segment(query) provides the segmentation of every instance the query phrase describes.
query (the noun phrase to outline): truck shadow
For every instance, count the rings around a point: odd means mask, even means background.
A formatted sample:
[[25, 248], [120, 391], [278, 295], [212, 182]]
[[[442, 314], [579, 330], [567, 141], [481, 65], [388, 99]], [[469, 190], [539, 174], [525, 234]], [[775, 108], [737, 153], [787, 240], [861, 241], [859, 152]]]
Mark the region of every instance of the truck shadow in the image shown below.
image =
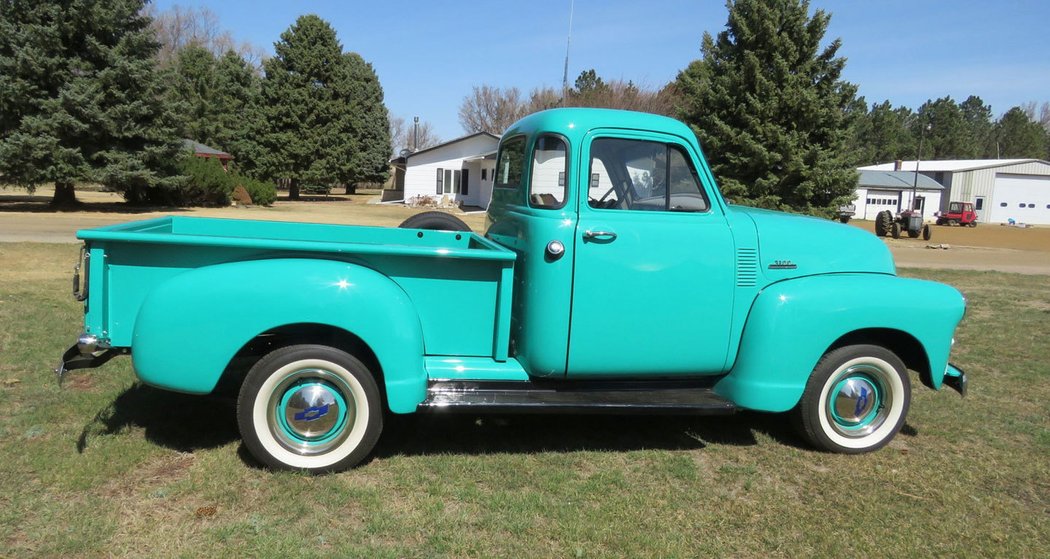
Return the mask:
[[[763, 434], [784, 445], [808, 448], [781, 415], [742, 412], [729, 416], [486, 415], [478, 416], [464, 414], [386, 415], [383, 435], [373, 453], [373, 457], [418, 456], [441, 454], [482, 455], [516, 453], [597, 451], [618, 452], [649, 449], [678, 450], [702, 449], [711, 444], [746, 446], [758, 444], [756, 435]], [[239, 439], [235, 403], [232, 399], [184, 395], [137, 384], [124, 391], [84, 426], [76, 444], [80, 454], [98, 437], [115, 435], [131, 429], [141, 429], [149, 442], [170, 449], [187, 452], [224, 446]], [[237, 453], [250, 466], [259, 467], [243, 447]]]
[[793, 446], [803, 444], [781, 418], [772, 415], [745, 412], [730, 416], [561, 415], [431, 415], [388, 416], [383, 435], [373, 455], [379, 457], [448, 454], [482, 455], [509, 453], [599, 451], [618, 452], [649, 449], [672, 450], [702, 449], [711, 444], [746, 446], [757, 444], [756, 433], [762, 433], [780, 442]]
[[117, 397], [111, 404], [99, 410], [93, 419], [84, 426], [77, 442], [77, 451], [82, 454], [94, 438], [118, 434], [129, 429], [142, 429], [147, 440], [160, 446], [182, 452], [219, 447], [240, 439], [236, 421], [236, 407], [233, 400], [180, 394], [161, 390], [140, 384], [135, 384]]

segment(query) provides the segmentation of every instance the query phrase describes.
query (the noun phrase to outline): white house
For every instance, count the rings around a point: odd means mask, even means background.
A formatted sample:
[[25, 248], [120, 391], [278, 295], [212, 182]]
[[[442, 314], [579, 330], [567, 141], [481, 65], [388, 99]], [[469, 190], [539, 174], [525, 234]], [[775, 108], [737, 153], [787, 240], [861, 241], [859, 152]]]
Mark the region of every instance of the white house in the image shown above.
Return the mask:
[[861, 169], [855, 202], [855, 218], [873, 220], [880, 211], [889, 210], [895, 213], [910, 208], [919, 210], [925, 218], [932, 219], [934, 214], [941, 206], [943, 186], [928, 176], [905, 171], [879, 171]]
[[[978, 215], [978, 221], [985, 223], [1005, 223], [1011, 220], [1022, 223], [1050, 225], [1050, 162], [1036, 159], [1005, 159], [1001, 160], [961, 160], [921, 161], [918, 165], [919, 174], [930, 177], [945, 186], [945, 192], [940, 201], [940, 209], [945, 211], [950, 201], [972, 202]], [[915, 160], [861, 167], [860, 170], [892, 171], [896, 166], [903, 171], [914, 172], [916, 168]]]
[[404, 199], [408, 201], [418, 196], [426, 196], [439, 200], [447, 196], [450, 201], [466, 206], [486, 207], [491, 197], [499, 137], [485, 132], [479, 132], [412, 153], [404, 155]]

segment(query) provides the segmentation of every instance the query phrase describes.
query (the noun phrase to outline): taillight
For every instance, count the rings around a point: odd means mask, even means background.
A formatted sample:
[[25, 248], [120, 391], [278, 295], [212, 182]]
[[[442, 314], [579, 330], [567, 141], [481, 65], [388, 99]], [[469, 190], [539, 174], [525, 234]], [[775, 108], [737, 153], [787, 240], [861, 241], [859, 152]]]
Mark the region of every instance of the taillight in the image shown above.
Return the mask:
[[[81, 248], [80, 255], [74, 268], [73, 285], [73, 295], [77, 301], [85, 301], [88, 296], [88, 286], [89, 270], [90, 252], [85, 244]], [[81, 275], [83, 272], [83, 281], [81, 281]]]

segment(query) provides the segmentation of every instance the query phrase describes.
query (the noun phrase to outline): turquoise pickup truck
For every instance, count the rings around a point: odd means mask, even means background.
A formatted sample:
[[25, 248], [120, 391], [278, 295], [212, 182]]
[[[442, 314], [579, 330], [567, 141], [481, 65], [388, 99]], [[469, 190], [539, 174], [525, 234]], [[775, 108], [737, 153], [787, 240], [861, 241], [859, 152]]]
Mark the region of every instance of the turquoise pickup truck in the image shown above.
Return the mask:
[[402, 229], [172, 217], [80, 231], [84, 246], [74, 282], [75, 295], [85, 303], [84, 332], [64, 356], [58, 372], [100, 365], [115, 355], [130, 353], [138, 379], [157, 388], [202, 395], [224, 390], [237, 394], [239, 429], [249, 452], [272, 468], [325, 472], [349, 468], [366, 458], [381, 435], [385, 413], [652, 413], [725, 414], [741, 409], [790, 414], [803, 437], [820, 450], [848, 453], [870, 452], [887, 444], [903, 426], [910, 402], [909, 369], [932, 390], [947, 385], [965, 393], [966, 376], [948, 361], [954, 330], [964, 314], [965, 298], [951, 286], [899, 277], [884, 243], [868, 232], [831, 221], [729, 205], [721, 196], [693, 132], [679, 121], [647, 114], [593, 109], [557, 109], [528, 116], [511, 127], [501, 139], [485, 233], [474, 233], [445, 214], [416, 216]]

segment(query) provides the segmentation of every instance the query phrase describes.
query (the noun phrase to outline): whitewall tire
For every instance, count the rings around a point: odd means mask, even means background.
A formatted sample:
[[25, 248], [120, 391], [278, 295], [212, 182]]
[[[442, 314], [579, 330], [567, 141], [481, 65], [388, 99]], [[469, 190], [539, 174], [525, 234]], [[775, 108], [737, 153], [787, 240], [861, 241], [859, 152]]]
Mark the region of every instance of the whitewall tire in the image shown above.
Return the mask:
[[899, 431], [904, 423], [910, 403], [910, 382], [906, 367], [897, 355], [882, 347], [871, 345], [853, 345], [831, 351], [820, 360], [811, 375], [799, 404], [794, 411], [800, 434], [816, 447], [823, 450], [841, 453], [861, 453], [876, 450], [886, 445]]
[[244, 444], [253, 456], [268, 466], [277, 469], [306, 471], [316, 473], [344, 470], [361, 462], [371, 452], [382, 430], [383, 410], [375, 378], [362, 362], [343, 351], [321, 345], [298, 345], [279, 349], [265, 356], [251, 368], [241, 388], [238, 400], [238, 423]]

